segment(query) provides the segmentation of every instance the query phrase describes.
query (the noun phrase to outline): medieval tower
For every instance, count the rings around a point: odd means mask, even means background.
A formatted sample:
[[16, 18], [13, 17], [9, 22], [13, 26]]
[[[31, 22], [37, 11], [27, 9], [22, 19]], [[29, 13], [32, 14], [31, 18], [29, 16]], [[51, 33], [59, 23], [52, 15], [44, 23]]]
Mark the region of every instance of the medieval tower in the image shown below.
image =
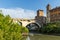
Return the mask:
[[40, 16], [44, 16], [43, 11], [44, 10], [38, 10], [37, 13], [38, 18]]
[[47, 14], [47, 23], [50, 23], [50, 14], [49, 10], [51, 10], [51, 7], [49, 3], [46, 8]]

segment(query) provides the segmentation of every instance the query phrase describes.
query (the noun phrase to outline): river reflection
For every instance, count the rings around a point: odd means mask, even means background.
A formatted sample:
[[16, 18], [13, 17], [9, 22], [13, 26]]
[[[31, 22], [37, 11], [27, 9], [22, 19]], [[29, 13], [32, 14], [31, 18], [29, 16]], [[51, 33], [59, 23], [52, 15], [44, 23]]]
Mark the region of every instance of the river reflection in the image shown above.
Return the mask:
[[40, 40], [40, 36], [36, 35], [32, 33], [30, 33], [26, 40]]
[[29, 35], [26, 39], [26, 40], [30, 40], [30, 39]]
[[36, 34], [30, 33], [26, 40], [60, 40], [60, 36], [50, 35], [40, 34]]

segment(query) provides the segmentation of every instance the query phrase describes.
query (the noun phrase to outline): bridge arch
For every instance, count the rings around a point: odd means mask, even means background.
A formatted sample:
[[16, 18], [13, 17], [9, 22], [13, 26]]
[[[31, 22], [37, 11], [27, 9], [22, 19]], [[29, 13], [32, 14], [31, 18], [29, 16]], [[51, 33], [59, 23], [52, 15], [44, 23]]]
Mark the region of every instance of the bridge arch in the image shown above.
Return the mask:
[[42, 26], [37, 23], [30, 23], [25, 26], [30, 30], [40, 30], [38, 29]]

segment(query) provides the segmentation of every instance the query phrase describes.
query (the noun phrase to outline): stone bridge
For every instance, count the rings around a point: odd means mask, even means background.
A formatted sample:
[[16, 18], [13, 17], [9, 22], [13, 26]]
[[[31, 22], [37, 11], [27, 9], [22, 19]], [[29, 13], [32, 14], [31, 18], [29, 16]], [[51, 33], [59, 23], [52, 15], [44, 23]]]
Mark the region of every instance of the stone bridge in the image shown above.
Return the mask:
[[33, 19], [28, 20], [30, 19], [13, 19], [13, 22], [16, 23], [18, 22], [22, 24], [22, 26], [26, 27], [28, 24], [35, 23], [40, 26], [40, 24], [39, 24]]
[[[35, 19], [13, 19], [13, 22], [16, 23], [17, 22], [24, 27], [30, 27], [31, 29], [40, 28], [41, 26], [37, 21], [36, 23]], [[33, 26], [34, 26], [34, 27], [33, 28]]]
[[16, 22], [23, 26], [24, 27], [26, 27], [30, 29], [31, 30], [39, 29], [39, 28], [43, 26], [43, 24], [47, 23], [43, 20], [46, 18], [42, 17], [38, 19], [37, 18], [35, 19], [13, 19], [13, 22], [17, 23]]

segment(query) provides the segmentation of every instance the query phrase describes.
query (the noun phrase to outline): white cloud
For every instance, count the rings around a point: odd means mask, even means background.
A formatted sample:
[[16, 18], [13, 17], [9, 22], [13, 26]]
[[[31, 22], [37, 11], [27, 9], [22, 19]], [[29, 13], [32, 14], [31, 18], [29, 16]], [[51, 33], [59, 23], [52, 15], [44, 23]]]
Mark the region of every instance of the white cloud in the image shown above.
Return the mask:
[[33, 18], [37, 15], [36, 14], [35, 11], [31, 10], [24, 9], [20, 8], [12, 8], [8, 9], [4, 8], [0, 8], [0, 11], [1, 9], [4, 15], [9, 15], [13, 18], [30, 18], [28, 19]]

